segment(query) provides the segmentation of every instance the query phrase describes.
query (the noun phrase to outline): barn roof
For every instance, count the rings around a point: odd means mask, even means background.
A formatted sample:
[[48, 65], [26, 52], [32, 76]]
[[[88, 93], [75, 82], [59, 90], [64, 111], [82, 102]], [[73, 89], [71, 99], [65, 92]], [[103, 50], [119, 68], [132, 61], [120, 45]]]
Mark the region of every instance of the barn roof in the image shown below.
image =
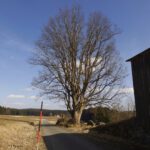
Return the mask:
[[135, 59], [148, 53], [150, 54], [150, 48], [147, 49], [136, 55], [128, 59], [127, 62], [129, 61], [133, 61]]

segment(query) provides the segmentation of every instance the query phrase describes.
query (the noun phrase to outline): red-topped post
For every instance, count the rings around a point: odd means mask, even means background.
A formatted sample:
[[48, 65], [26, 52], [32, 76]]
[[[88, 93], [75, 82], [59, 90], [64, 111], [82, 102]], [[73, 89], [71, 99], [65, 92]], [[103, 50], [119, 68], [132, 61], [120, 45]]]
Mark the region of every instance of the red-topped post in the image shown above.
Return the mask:
[[40, 116], [39, 124], [37, 134], [37, 148], [38, 150], [38, 145], [40, 141], [40, 133], [42, 121], [43, 111], [42, 113], [43, 107], [43, 100], [41, 103]]

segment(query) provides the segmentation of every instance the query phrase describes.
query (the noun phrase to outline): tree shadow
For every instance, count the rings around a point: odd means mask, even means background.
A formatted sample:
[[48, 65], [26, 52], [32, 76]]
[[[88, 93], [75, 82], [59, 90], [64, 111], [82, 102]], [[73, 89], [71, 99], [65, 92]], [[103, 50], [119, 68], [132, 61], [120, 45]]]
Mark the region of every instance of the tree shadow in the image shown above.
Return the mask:
[[111, 143], [106, 142], [108, 141], [100, 141], [92, 138], [87, 135], [89, 134], [72, 133], [60, 133], [58, 134], [54, 134], [46, 136], [43, 136], [43, 139], [45, 143], [47, 150], [125, 150], [122, 146], [118, 146], [118, 145]]

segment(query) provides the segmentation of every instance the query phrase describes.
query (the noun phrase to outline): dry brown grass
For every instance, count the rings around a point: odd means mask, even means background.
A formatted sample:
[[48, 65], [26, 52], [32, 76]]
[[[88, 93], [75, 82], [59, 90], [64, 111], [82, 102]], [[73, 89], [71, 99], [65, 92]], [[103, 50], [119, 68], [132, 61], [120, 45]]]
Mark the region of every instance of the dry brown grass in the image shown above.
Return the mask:
[[[35, 127], [29, 124], [30, 123], [36, 121], [37, 117], [24, 117], [4, 116], [0, 116], [0, 150], [36, 150], [36, 131]], [[43, 143], [42, 139], [39, 145], [39, 150], [44, 150], [46, 149], [44, 144]]]
[[19, 122], [17, 121], [21, 122], [25, 122], [30, 123], [36, 122], [40, 119], [39, 118], [38, 116], [20, 116], [6, 115], [0, 115], [0, 119], [10, 121], [15, 121]]
[[[21, 116], [7, 115], [0, 115], [0, 120], [3, 119], [4, 120], [13, 121], [17, 121], [18, 123], [18, 121], [22, 122], [26, 122], [32, 124], [38, 124], [39, 120], [39, 116]], [[42, 118], [47, 120], [50, 121], [55, 121], [56, 122], [57, 121], [57, 117], [53, 116], [55, 117], [51, 116], [43, 116]], [[0, 123], [1, 125], [1, 121]]]

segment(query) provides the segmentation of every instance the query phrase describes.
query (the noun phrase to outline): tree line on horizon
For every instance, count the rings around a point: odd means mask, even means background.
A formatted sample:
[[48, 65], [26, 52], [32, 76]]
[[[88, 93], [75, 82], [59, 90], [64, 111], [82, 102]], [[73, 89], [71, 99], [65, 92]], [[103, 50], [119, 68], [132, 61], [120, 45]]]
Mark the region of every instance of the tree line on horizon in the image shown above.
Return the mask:
[[[16, 115], [31, 116], [39, 116], [40, 110], [41, 109], [22, 109], [10, 108], [2, 106], [0, 106], [0, 115]], [[68, 114], [67, 111], [63, 110], [50, 110], [44, 109], [43, 111], [43, 115], [45, 116], [49, 116], [53, 115], [51, 116], [64, 114], [66, 115]]]
[[[127, 119], [133, 117], [135, 112], [131, 111], [124, 111], [113, 109], [112, 109], [105, 107], [96, 107], [94, 108], [90, 108], [83, 110], [82, 117], [81, 115], [81, 119], [83, 122], [87, 122], [91, 120], [96, 123], [101, 122], [109, 123], [116, 122]], [[10, 115], [33, 116], [39, 116], [40, 109], [20, 109], [10, 108], [2, 106], [0, 106], [0, 115]], [[43, 112], [43, 116], [58, 116], [56, 115], [62, 116], [62, 115], [68, 118], [70, 117], [70, 115], [67, 110], [50, 110], [44, 109]]]

